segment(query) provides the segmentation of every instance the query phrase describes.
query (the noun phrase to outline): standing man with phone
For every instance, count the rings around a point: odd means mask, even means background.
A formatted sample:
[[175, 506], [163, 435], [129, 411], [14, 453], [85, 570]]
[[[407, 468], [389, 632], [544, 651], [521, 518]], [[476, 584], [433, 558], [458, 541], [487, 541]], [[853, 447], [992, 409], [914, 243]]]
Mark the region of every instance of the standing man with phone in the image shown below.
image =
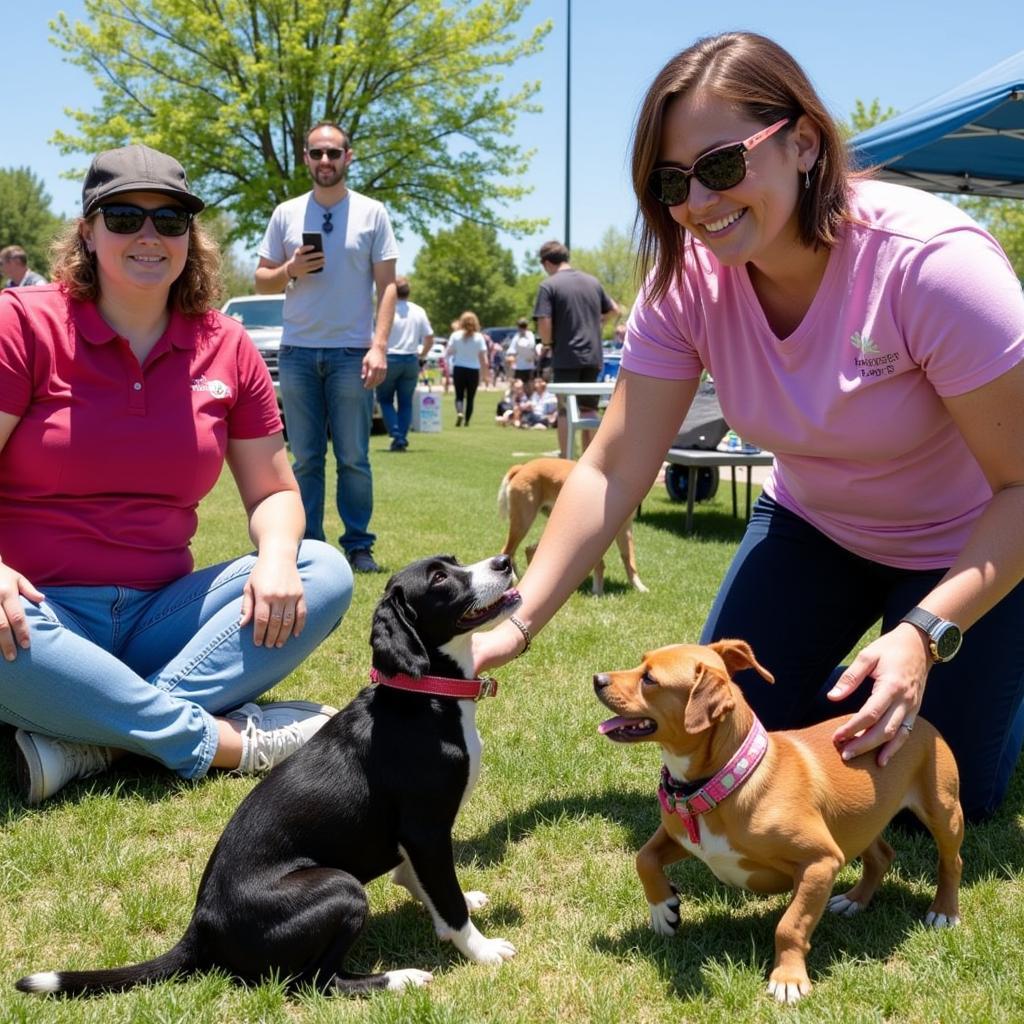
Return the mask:
[[[337, 509], [345, 528], [339, 542], [355, 572], [380, 572], [372, 552], [375, 536], [369, 529], [374, 504], [369, 449], [375, 387], [384, 381], [387, 371], [387, 346], [396, 304], [395, 268], [399, 250], [384, 205], [347, 187], [346, 176], [353, 155], [348, 136], [337, 124], [321, 121], [308, 132], [303, 158], [313, 181], [313, 191], [282, 203], [274, 210], [258, 252], [255, 288], [261, 294], [285, 293], [283, 337], [279, 355], [279, 376], [287, 433], [306, 516], [306, 538], [324, 540], [325, 470], [328, 424], [337, 466]], [[376, 319], [374, 323], [374, 287], [376, 291]]]

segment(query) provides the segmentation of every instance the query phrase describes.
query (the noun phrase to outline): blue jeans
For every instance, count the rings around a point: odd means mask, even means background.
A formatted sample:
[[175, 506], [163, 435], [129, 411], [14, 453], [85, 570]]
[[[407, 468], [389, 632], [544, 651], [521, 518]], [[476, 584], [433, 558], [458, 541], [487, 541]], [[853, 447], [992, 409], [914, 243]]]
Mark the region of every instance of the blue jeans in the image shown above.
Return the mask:
[[40, 606], [23, 599], [30, 631], [30, 649], [20, 649], [12, 663], [0, 659], [0, 720], [24, 729], [69, 740], [113, 747], [153, 758], [188, 780], [205, 775], [216, 751], [218, 732], [213, 718], [263, 694], [297, 667], [339, 623], [352, 598], [352, 573], [339, 551], [317, 541], [304, 541], [297, 560], [308, 610], [306, 628], [279, 648], [254, 646], [252, 624], [239, 628], [243, 589], [256, 559], [254, 553], [195, 572], [154, 591], [111, 586], [48, 587]]
[[[701, 642], [736, 636], [749, 641], [759, 662], [776, 677], [771, 686], [749, 669], [735, 679], [768, 729], [792, 728], [855, 712], [871, 693], [868, 679], [843, 702], [830, 702], [824, 697], [841, 670], [836, 667], [869, 628], [881, 618], [883, 632], [891, 628], [935, 586], [946, 570], [913, 571], [880, 565], [841, 548], [802, 519], [763, 495], [755, 504], [747, 530], [705, 624]], [[1009, 593], [965, 634], [961, 650], [951, 662], [934, 665], [929, 673], [921, 713], [938, 728], [954, 752], [960, 770], [962, 806], [969, 819], [978, 820], [992, 815], [1004, 798], [1024, 739], [1024, 582]]]
[[[387, 375], [383, 383], [377, 387], [377, 398], [385, 425], [390, 436], [401, 447], [407, 446], [407, 435], [409, 431], [412, 417], [412, 400], [419, 377], [419, 362], [416, 353], [410, 354], [389, 354]], [[395, 406], [397, 398], [397, 414]]]
[[364, 387], [360, 376], [366, 349], [340, 348], [310, 348], [282, 345], [279, 352], [279, 378], [287, 432], [306, 518], [305, 537], [324, 541], [325, 461], [329, 426], [337, 468], [336, 503], [345, 531], [339, 540], [346, 553], [371, 548], [376, 538], [368, 529], [373, 509], [373, 488], [369, 452], [373, 407], [373, 390]]

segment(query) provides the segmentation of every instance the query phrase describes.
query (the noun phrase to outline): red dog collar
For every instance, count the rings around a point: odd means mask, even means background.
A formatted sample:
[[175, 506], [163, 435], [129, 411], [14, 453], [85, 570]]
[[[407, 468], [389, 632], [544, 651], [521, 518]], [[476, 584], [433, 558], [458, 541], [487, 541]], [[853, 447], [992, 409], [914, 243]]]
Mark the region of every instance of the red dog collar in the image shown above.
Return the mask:
[[736, 789], [752, 774], [762, 759], [767, 749], [767, 732], [755, 716], [753, 725], [737, 751], [723, 768], [691, 795], [685, 796], [671, 791], [674, 780], [666, 767], [662, 767], [662, 781], [658, 789], [659, 801], [664, 811], [669, 814], [675, 813], [682, 819], [690, 839], [696, 845], [701, 845], [699, 815], [711, 810]]
[[444, 677], [430, 676], [415, 677], [402, 673], [391, 676], [384, 676], [373, 667], [370, 672], [370, 678], [372, 683], [406, 691], [435, 696], [477, 700], [496, 695], [498, 686], [497, 681], [489, 676], [468, 680], [461, 680]]

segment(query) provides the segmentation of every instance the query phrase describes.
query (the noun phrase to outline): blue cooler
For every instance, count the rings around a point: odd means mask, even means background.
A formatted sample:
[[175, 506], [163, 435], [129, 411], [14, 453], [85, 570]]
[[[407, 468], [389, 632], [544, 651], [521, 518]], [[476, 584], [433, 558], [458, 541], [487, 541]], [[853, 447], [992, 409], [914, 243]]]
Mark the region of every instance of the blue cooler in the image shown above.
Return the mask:
[[603, 381], [612, 381], [616, 379], [621, 363], [621, 354], [605, 352], [603, 359], [603, 365], [600, 379]]

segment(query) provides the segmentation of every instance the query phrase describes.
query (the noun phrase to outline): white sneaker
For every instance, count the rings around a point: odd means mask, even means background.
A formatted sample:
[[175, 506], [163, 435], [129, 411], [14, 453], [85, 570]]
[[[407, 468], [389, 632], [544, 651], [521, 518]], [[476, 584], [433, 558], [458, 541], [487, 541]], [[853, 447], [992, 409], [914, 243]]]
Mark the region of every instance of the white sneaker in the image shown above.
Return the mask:
[[243, 751], [238, 771], [244, 774], [256, 774], [268, 771], [306, 743], [337, 712], [336, 708], [305, 701], [290, 701], [259, 705], [249, 702], [224, 717], [244, 722], [242, 733]]
[[88, 777], [106, 770], [112, 762], [110, 748], [62, 740], [18, 728], [15, 733], [16, 749], [16, 768], [19, 784], [25, 803], [30, 806], [37, 805], [60, 790], [70, 781]]

